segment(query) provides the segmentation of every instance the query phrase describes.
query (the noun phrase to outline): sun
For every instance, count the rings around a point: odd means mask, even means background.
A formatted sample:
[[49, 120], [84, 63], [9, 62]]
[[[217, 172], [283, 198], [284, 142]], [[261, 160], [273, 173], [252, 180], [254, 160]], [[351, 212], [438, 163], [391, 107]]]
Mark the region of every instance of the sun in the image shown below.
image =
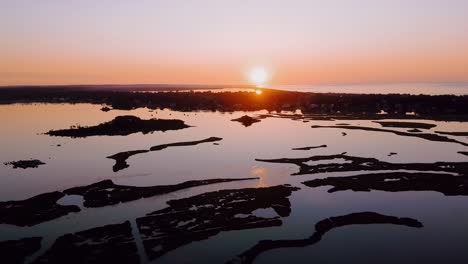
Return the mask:
[[249, 82], [250, 82], [256, 86], [258, 87], [262, 87], [269, 81], [270, 77], [270, 76], [267, 70], [263, 67], [258, 66], [260, 67], [255, 67], [249, 70], [248, 75]]

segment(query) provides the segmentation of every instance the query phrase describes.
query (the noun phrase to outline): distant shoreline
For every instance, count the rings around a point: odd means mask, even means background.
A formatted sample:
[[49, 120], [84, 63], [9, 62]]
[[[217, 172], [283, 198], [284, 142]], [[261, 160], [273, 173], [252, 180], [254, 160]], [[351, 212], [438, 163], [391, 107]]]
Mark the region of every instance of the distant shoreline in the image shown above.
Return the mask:
[[152, 109], [169, 109], [177, 111], [218, 111], [222, 112], [267, 110], [280, 112], [300, 110], [304, 113], [325, 115], [374, 116], [385, 113], [387, 117], [412, 118], [423, 118], [445, 120], [468, 120], [468, 96], [440, 95], [436, 96], [426, 95], [389, 94], [385, 95], [373, 94], [356, 94], [318, 93], [287, 91], [268, 89], [262, 89], [262, 94], [242, 91], [230, 92], [223, 91], [217, 92], [206, 91], [200, 92], [182, 92], [172, 91], [151, 93], [122, 90], [108, 90], [70, 89], [65, 87], [27, 88], [18, 88], [0, 88], [0, 104], [29, 103], [88, 103], [108, 106], [114, 109], [127, 110], [145, 107]]
[[[384, 83], [344, 84], [303, 85], [278, 85], [264, 88], [286, 91], [297, 92], [328, 93], [351, 94], [378, 94], [382, 95], [389, 94], [432, 95], [468, 95], [468, 82], [437, 82], [423, 83], [416, 82], [412, 83]], [[215, 92], [224, 91], [252, 91], [255, 89], [264, 89], [251, 85], [214, 85], [192, 84], [99, 84], [95, 85], [81, 84], [72, 84], [70, 85], [22, 85], [0, 86], [0, 90], [5, 89], [55, 89], [113, 91], [155, 92], [168, 91], [211, 91]]]

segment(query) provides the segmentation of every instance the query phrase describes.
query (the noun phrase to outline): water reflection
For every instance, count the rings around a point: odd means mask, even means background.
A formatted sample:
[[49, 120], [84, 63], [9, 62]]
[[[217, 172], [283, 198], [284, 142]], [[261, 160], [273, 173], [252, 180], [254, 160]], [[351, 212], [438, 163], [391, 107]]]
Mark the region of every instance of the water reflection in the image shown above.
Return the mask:
[[398, 218], [398, 217], [382, 215], [374, 212], [363, 212], [359, 213], [355, 213], [342, 216], [332, 217], [319, 221], [315, 226], [315, 232], [310, 237], [303, 239], [281, 240], [261, 240], [253, 247], [242, 253], [234, 260], [228, 263], [246, 263], [244, 264], [252, 263], [257, 256], [264, 252], [274, 249], [296, 247], [306, 247], [318, 243], [326, 233], [335, 228], [351, 225], [387, 224], [399, 225], [417, 228], [423, 227], [423, 224], [417, 220], [410, 218]]
[[[299, 168], [294, 163], [265, 163], [254, 160], [287, 157], [298, 160], [304, 157], [331, 156], [345, 152], [347, 157], [359, 157], [374, 158], [374, 173], [381, 173], [383, 162], [394, 169], [403, 167], [410, 163], [430, 164], [424, 171], [430, 174], [436, 161], [449, 162], [443, 166], [467, 161], [467, 157], [457, 152], [465, 152], [465, 147], [455, 143], [430, 141], [391, 133], [378, 133], [374, 131], [348, 130], [345, 138], [339, 129], [312, 129], [311, 125], [334, 126], [345, 123], [351, 126], [381, 127], [370, 120], [308, 120], [307, 124], [299, 111], [294, 118], [266, 118], [247, 128], [231, 120], [246, 115], [254, 117], [269, 114], [265, 111], [224, 113], [214, 112], [177, 112], [166, 110], [151, 110], [144, 108], [129, 111], [113, 110], [106, 112], [100, 110], [101, 106], [83, 104], [71, 105], [0, 105], [0, 122], [10, 125], [2, 127], [0, 162], [37, 158], [48, 164], [31, 169], [20, 170], [7, 166], [0, 166], [0, 201], [23, 200], [39, 194], [69, 189], [111, 179], [117, 185], [139, 186], [172, 185], [194, 180], [259, 177], [258, 181], [235, 182], [195, 187], [160, 196], [135, 200], [99, 208], [83, 208], [78, 212], [30, 227], [18, 227], [0, 224], [0, 241], [30, 237], [42, 237], [42, 247], [32, 258], [42, 255], [53, 245], [56, 239], [67, 233], [74, 233], [98, 227], [130, 221], [133, 235], [136, 228], [135, 219], [144, 217], [149, 213], [166, 208], [168, 200], [181, 199], [225, 189], [240, 189], [288, 184], [303, 189], [293, 192], [289, 198], [291, 211], [280, 218], [281, 226], [221, 232], [202, 241], [193, 242], [161, 256], [157, 263], [174, 263], [180, 260], [223, 263], [263, 239], [278, 240], [292, 240], [301, 239], [310, 234], [311, 223], [316, 223], [332, 215], [343, 215], [347, 213], [373, 211], [388, 215], [405, 215], [424, 222], [426, 227], [416, 233], [383, 228], [373, 231], [368, 237], [373, 237], [377, 234], [394, 234], [405, 237], [407, 242], [397, 243], [383, 239], [378, 244], [383, 248], [393, 247], [394, 251], [421, 250], [435, 252], [441, 256], [456, 256], [458, 260], [468, 258], [467, 252], [463, 250], [468, 234], [464, 230], [468, 217], [466, 210], [467, 197], [445, 197], [437, 193], [423, 191], [390, 193], [377, 191], [363, 193], [347, 191], [328, 193], [328, 187], [307, 188], [302, 185], [304, 181], [357, 175], [350, 166], [359, 166], [359, 171], [366, 168], [365, 161], [357, 164], [348, 158], [345, 163], [331, 159], [327, 161], [300, 160], [301, 166], [308, 169], [345, 166], [343, 170], [316, 170], [314, 175], [289, 176]], [[126, 136], [77, 138], [79, 139], [50, 137], [43, 132], [76, 125], [91, 126], [106, 122], [122, 115], [133, 115], [142, 119], [157, 118], [183, 120], [193, 128], [148, 134], [137, 133]], [[105, 158], [122, 151], [208, 138], [214, 135], [224, 138], [219, 145], [203, 144], [185, 148], [171, 148], [130, 157], [128, 161], [131, 166], [124, 170], [113, 172], [113, 160]], [[356, 233], [344, 227], [337, 234], [330, 232], [312, 254], [324, 261], [330, 257], [322, 247], [332, 248]], [[437, 126], [426, 130], [428, 133], [458, 131], [468, 131], [468, 123], [417, 120]], [[261, 255], [258, 261], [282, 263], [289, 252], [275, 250]], [[467, 139], [460, 136], [443, 134], [449, 138], [466, 143]], [[454, 169], [438, 167], [439, 172], [454, 174]], [[74, 201], [59, 200], [62, 205], [77, 205]], [[367, 249], [375, 251], [380, 248], [370, 242]], [[390, 256], [391, 252], [380, 250], [381, 256]], [[392, 128], [396, 131], [408, 132], [406, 128]], [[430, 261], [431, 257], [421, 254], [423, 260]], [[348, 242], [349, 248], [357, 245]], [[392, 151], [399, 154], [388, 156]], [[360, 237], [367, 237], [361, 231]]]

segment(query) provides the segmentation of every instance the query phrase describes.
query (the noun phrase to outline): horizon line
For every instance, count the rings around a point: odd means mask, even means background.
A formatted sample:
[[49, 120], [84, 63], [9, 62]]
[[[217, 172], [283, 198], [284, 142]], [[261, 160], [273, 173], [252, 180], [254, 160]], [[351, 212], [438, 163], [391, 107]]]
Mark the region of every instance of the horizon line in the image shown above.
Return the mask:
[[[220, 88], [218, 89], [227, 88], [260, 88], [251, 84], [220, 84], [180, 83], [175, 84], [167, 83], [113, 83], [91, 84], [83, 83], [81, 84], [24, 84], [0, 85], [0, 88], [20, 88], [47, 87], [51, 88], [68, 87], [95, 87], [104, 86], [127, 87], [135, 86], [145, 88], [143, 87], [155, 86], [172, 88], [176, 88], [179, 86], [182, 88], [187, 88], [191, 87], [198, 88]], [[468, 80], [464, 80], [462, 81], [411, 81], [367, 82], [354, 82], [311, 84], [281, 84], [267, 85], [264, 87], [259, 87], [266, 89], [275, 87], [294, 86], [332, 86], [341, 85], [345, 86], [362, 85], [387, 85], [410, 84], [444, 84], [453, 85], [455, 84], [468, 85]]]

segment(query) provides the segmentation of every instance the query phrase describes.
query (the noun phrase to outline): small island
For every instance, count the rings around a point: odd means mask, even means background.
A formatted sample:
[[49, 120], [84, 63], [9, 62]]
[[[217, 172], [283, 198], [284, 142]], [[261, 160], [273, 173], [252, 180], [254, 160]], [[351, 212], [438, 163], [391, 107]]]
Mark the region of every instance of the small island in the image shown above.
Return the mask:
[[428, 129], [432, 128], [436, 126], [435, 124], [424, 123], [418, 122], [406, 122], [386, 121], [374, 121], [374, 123], [378, 123], [379, 124], [383, 127], [389, 127], [402, 128], [421, 129]]
[[317, 146], [310, 146], [304, 147], [292, 148], [292, 150], [310, 150], [320, 148], [325, 148], [328, 146], [326, 145], [321, 145]]
[[144, 120], [137, 117], [127, 115], [129, 116], [119, 116], [112, 120], [95, 126], [85, 127], [71, 127], [70, 129], [52, 130], [44, 134], [52, 136], [56, 136], [78, 138], [82, 138], [92, 136], [123, 136], [140, 132], [144, 134], [150, 133], [156, 131], [178, 130], [190, 127], [183, 122], [185, 121], [174, 119], [156, 119]]
[[458, 136], [468, 136], [468, 132], [455, 132], [439, 131], [435, 131], [436, 133], [445, 135]]
[[255, 123], [260, 122], [261, 120], [245, 115], [241, 117], [236, 119], [232, 119], [231, 121], [235, 121], [239, 122], [246, 127], [248, 127]]
[[104, 112], [108, 112], [112, 110], [110, 107], [106, 106], [105, 106], [100, 109], [100, 110]]
[[16, 161], [6, 162], [3, 164], [7, 166], [11, 165], [14, 169], [19, 168], [23, 169], [32, 168], [37, 168], [42, 165], [43, 165], [47, 164], [37, 159], [32, 159], [30, 160], [22, 160]]
[[129, 166], [126, 160], [132, 156], [153, 151], [159, 151], [171, 147], [193, 146], [200, 144], [213, 142], [215, 143], [222, 140], [222, 138], [216, 137], [211, 137], [202, 140], [182, 142], [178, 142], [159, 145], [153, 146], [149, 149], [139, 150], [126, 151], [117, 153], [106, 158], [113, 159], [116, 161], [115, 165], [112, 167], [114, 172], [130, 167]]

